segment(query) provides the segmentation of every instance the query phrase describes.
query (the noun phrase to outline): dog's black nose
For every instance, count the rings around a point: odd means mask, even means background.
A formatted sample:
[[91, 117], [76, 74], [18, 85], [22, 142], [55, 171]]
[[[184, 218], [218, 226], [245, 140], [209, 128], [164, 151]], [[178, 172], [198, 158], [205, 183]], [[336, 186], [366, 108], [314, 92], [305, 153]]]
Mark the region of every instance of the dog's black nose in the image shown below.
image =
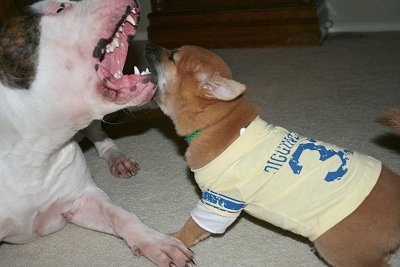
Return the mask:
[[149, 43], [149, 44], [146, 45], [145, 53], [145, 57], [148, 62], [150, 66], [150, 69], [152, 73], [156, 73], [156, 66], [160, 61], [161, 63], [161, 55], [162, 47], [154, 44]]
[[161, 60], [161, 55], [162, 47], [154, 44], [149, 43], [149, 44], [146, 45], [145, 54], [146, 59], [150, 62], [148, 63], [155, 63]]

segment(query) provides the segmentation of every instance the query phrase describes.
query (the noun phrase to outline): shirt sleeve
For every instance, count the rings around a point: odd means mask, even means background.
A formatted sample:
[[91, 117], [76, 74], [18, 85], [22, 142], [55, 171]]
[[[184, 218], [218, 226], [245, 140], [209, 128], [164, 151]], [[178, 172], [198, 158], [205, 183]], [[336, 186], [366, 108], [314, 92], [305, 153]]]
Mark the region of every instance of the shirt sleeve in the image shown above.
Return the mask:
[[202, 206], [202, 204], [200, 200], [195, 209], [191, 213], [193, 220], [202, 228], [211, 233], [220, 234], [224, 233], [229, 226], [235, 221], [237, 217], [226, 217], [215, 213]]

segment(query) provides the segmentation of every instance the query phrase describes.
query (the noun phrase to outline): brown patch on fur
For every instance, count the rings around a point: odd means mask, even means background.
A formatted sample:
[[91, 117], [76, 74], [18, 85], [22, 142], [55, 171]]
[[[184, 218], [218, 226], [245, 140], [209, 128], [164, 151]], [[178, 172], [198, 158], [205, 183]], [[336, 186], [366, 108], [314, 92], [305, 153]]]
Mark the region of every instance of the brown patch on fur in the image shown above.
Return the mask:
[[377, 121], [382, 124], [392, 128], [393, 129], [399, 132], [400, 132], [400, 108], [398, 108], [389, 111], [383, 114]]
[[36, 70], [38, 59], [38, 50], [40, 35], [39, 23], [40, 17], [34, 14], [17, 17], [6, 22], [0, 30], [0, 81], [4, 84], [12, 88], [27, 89], [29, 88], [36, 74]]

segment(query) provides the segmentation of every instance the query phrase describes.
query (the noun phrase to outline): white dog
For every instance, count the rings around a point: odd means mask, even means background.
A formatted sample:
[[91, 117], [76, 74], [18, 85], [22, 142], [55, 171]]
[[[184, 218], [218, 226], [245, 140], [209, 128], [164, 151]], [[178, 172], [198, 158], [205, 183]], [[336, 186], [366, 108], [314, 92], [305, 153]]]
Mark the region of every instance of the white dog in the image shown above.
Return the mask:
[[[77, 132], [107, 114], [126, 107], [143, 105], [153, 97], [155, 86], [149, 73], [122, 74], [127, 52], [129, 38], [135, 34], [139, 15], [138, 4], [132, 0], [43, 0], [31, 6], [27, 15], [16, 18], [5, 23], [0, 31], [0, 242], [21, 243], [28, 242], [35, 238], [58, 231], [69, 222], [84, 227], [122, 237], [135, 254], [144, 255], [159, 266], [191, 266], [193, 254], [178, 240], [158, 232], [144, 225], [137, 217], [112, 203], [104, 192], [96, 186], [86, 165], [83, 154], [78, 145], [72, 138]], [[113, 148], [113, 144], [106, 141], [98, 146], [100, 155], [111, 160], [102, 151], [111, 151], [106, 146]], [[105, 136], [94, 134], [95, 144]]]

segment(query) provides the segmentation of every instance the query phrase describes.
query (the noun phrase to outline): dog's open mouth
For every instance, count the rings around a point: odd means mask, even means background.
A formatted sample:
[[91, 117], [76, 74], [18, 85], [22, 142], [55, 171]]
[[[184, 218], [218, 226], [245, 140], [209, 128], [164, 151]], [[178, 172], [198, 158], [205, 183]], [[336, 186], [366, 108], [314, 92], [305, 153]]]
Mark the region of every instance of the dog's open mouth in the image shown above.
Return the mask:
[[118, 92], [126, 88], [132, 91], [146, 87], [146, 83], [153, 83], [153, 78], [148, 68], [144, 71], [140, 72], [136, 66], [134, 69], [134, 74], [124, 74], [123, 71], [126, 60], [130, 40], [135, 36], [140, 17], [140, 11], [138, 5], [135, 0], [135, 7], [128, 7], [125, 14], [117, 25], [115, 32], [109, 39], [101, 39], [95, 48], [93, 54], [94, 57], [99, 59], [99, 62], [96, 66], [96, 70], [105, 87], [110, 92], [107, 92], [108, 96], [112, 98], [117, 98]]

